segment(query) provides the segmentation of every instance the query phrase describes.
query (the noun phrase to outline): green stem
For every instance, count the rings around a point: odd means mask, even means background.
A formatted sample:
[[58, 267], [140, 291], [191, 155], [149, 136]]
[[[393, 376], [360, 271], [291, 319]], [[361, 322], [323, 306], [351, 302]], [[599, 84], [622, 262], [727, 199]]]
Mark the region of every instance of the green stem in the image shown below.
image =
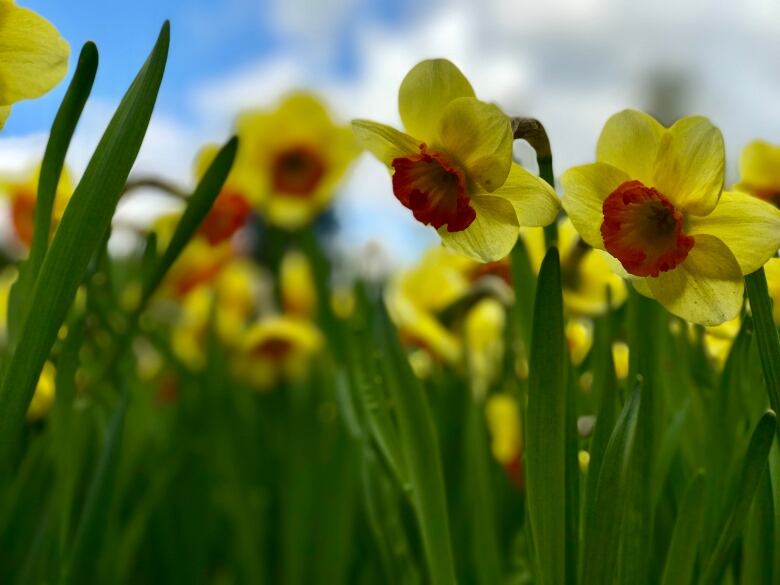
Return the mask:
[[[773, 320], [771, 300], [769, 296], [768, 288], [764, 268], [760, 269], [746, 276], [745, 280], [747, 292], [749, 298], [759, 353], [764, 373], [765, 381], [772, 409], [776, 412], [780, 412], [780, 340], [777, 329]], [[777, 432], [780, 436], [780, 426]]]

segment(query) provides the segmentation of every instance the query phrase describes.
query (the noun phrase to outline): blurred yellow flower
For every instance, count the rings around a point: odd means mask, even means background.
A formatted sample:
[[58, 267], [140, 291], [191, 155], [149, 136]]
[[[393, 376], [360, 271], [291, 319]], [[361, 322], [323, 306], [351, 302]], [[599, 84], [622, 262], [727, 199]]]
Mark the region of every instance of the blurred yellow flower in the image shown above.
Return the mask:
[[774, 320], [777, 326], [780, 327], [780, 258], [772, 258], [765, 266], [765, 271], [768, 284], [769, 293], [773, 301], [773, 312]]
[[312, 221], [329, 205], [342, 178], [359, 152], [348, 127], [335, 124], [319, 99], [312, 94], [300, 92], [287, 96], [273, 112], [247, 112], [238, 119], [237, 130], [241, 142], [235, 168], [235, 176], [257, 210], [271, 223], [290, 230], [299, 229]]
[[54, 404], [55, 396], [55, 381], [56, 371], [52, 363], [47, 361], [44, 366], [39, 379], [32, 399], [27, 412], [27, 419], [30, 421], [36, 421], [45, 418]]
[[0, 0], [0, 129], [4, 125], [13, 104], [20, 101], [39, 97], [48, 92], [62, 80], [67, 72], [69, 52], [69, 46], [51, 23], [31, 10], [16, 6], [12, 0]]
[[487, 426], [492, 439], [491, 448], [493, 455], [497, 461], [503, 465], [508, 465], [519, 459], [522, 449], [522, 433], [519, 409], [516, 399], [507, 393], [491, 394], [486, 401], [485, 410]]
[[322, 335], [315, 325], [308, 320], [282, 316], [275, 316], [259, 319], [245, 332], [242, 342], [243, 358], [236, 363], [236, 373], [260, 390], [267, 390], [284, 381], [301, 382], [308, 374], [312, 358], [322, 349], [324, 342]]
[[510, 119], [496, 106], [478, 100], [469, 82], [455, 65], [444, 59], [422, 61], [405, 76], [399, 91], [399, 111], [407, 134], [385, 125], [365, 120], [353, 120], [353, 130], [359, 143], [392, 171], [392, 185], [395, 196], [421, 223], [435, 227], [444, 243], [455, 251], [483, 262], [498, 260], [509, 254], [517, 239], [519, 226], [545, 226], [556, 219], [559, 209], [559, 200], [550, 186], [512, 161], [513, 136]]
[[464, 338], [467, 351], [467, 360], [472, 392], [477, 400], [482, 400], [487, 393], [490, 387], [499, 378], [504, 354], [504, 332], [506, 321], [506, 309], [500, 302], [495, 299], [487, 297], [478, 301], [467, 312], [464, 324]]
[[705, 349], [707, 354], [719, 368], [723, 367], [727, 359], [735, 338], [739, 331], [742, 320], [738, 317], [718, 325], [704, 328], [704, 336], [703, 340]]
[[575, 366], [579, 366], [587, 356], [592, 346], [593, 340], [593, 326], [589, 319], [575, 318], [567, 321], [565, 328], [565, 334], [572, 363]]
[[[34, 227], [34, 222], [40, 169], [39, 167], [17, 178], [8, 177], [0, 179], [0, 194], [8, 200], [11, 224], [14, 230], [14, 234], [19, 243], [26, 248], [32, 243]], [[74, 188], [72, 177], [67, 169], [63, 169], [58, 186], [52, 211], [52, 219], [51, 226], [52, 232], [57, 226], [63, 214]], [[0, 7], [4, 1], [0, 0]]]
[[281, 263], [279, 276], [283, 311], [288, 314], [306, 318], [311, 318], [315, 315], [317, 306], [317, 293], [311, 266], [305, 255], [298, 251], [289, 251], [284, 256]]
[[[214, 281], [222, 269], [230, 263], [236, 256], [236, 252], [230, 240], [224, 240], [216, 244], [212, 244], [204, 237], [196, 235], [186, 246], [179, 257], [167, 273], [160, 289], [160, 295], [178, 298], [183, 297], [200, 285], [209, 282]], [[163, 251], [169, 243], [179, 219], [180, 214], [168, 214], [156, 218], [152, 228], [157, 235], [158, 249]]]
[[629, 371], [629, 347], [624, 341], [617, 341], [612, 343], [612, 355], [615, 373], [618, 380], [624, 380], [628, 377]]
[[735, 317], [741, 308], [744, 287], [743, 276], [760, 268], [780, 248], [780, 210], [765, 202], [740, 192], [722, 192], [725, 161], [722, 134], [704, 117], [685, 117], [667, 129], [651, 117], [638, 111], [626, 110], [608, 119], [598, 142], [597, 162], [569, 169], [561, 179], [565, 191], [563, 206], [583, 240], [594, 248], [605, 250], [621, 263], [619, 269], [641, 294], [657, 300], [671, 312], [687, 320], [705, 325], [715, 325]]
[[738, 191], [745, 192], [774, 204], [776, 207], [780, 207], [780, 146], [770, 144], [761, 140], [757, 140], [748, 144], [743, 150], [740, 156], [739, 162], [740, 180], [733, 188]]
[[179, 358], [195, 370], [201, 368], [205, 362], [205, 342], [213, 305], [214, 330], [219, 340], [227, 347], [238, 348], [242, 341], [244, 332], [256, 311], [261, 279], [256, 267], [250, 260], [237, 258], [228, 263], [211, 282], [196, 287], [183, 297], [180, 302], [180, 310], [171, 334], [172, 348]]
[[[229, 239], [241, 228], [246, 224], [251, 214], [251, 208], [247, 196], [243, 191], [237, 178], [238, 170], [234, 167], [231, 171], [220, 193], [197, 232], [206, 239], [211, 245], [216, 245]], [[208, 145], [201, 150], [196, 160], [195, 176], [199, 180], [203, 176], [220, 149], [218, 145]]]
[[[568, 314], [593, 316], [602, 314], [608, 310], [608, 299], [611, 299], [612, 307], [619, 307], [627, 299], [627, 291], [624, 281], [612, 268], [611, 257], [604, 251], [594, 249], [580, 237], [569, 218], [565, 218], [558, 223], [558, 243], [560, 254], [564, 307]], [[528, 251], [534, 269], [538, 274], [546, 249], [543, 230], [538, 228], [521, 229], [521, 235]]]

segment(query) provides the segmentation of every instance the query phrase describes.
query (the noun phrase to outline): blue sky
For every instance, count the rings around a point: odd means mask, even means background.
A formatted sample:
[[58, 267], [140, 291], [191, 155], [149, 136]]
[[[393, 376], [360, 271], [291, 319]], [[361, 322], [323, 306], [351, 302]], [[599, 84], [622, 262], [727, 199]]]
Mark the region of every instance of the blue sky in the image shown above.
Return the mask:
[[[384, 0], [354, 4], [348, 11], [342, 9], [326, 33], [327, 38], [317, 40], [326, 44], [330, 56], [324, 66], [320, 60], [310, 59], [314, 50], [304, 32], [280, 30], [278, 13], [280, 4], [262, 0], [135, 0], [131, 2], [96, 0], [65, 2], [58, 0], [21, 0], [21, 4], [38, 12], [54, 23], [72, 46], [72, 64], [77, 58], [79, 49], [88, 39], [97, 43], [100, 52], [101, 63], [93, 95], [110, 103], [119, 99], [153, 44], [162, 22], [169, 18], [172, 23], [171, 53], [158, 106], [165, 115], [178, 118], [185, 123], [198, 123], [187, 96], [189, 91], [206, 80], [223, 76], [249, 63], [256, 64], [283, 54], [293, 54], [300, 64], [318, 67], [314, 74], [336, 78], [355, 75], [355, 33], [368, 23], [390, 27], [403, 26], [409, 1]], [[21, 135], [46, 130], [65, 89], [64, 84], [43, 99], [18, 106], [4, 131], [5, 136]]]

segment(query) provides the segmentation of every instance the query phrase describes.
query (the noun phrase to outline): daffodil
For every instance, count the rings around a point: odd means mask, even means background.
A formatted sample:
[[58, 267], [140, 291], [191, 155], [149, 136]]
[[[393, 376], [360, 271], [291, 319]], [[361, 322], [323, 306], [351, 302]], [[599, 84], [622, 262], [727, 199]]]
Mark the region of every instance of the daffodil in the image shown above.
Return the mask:
[[55, 381], [56, 371], [52, 363], [47, 361], [44, 366], [35, 389], [35, 391], [27, 412], [27, 419], [32, 422], [40, 420], [46, 417], [54, 404], [55, 396]]
[[522, 430], [519, 406], [516, 399], [508, 393], [490, 394], [485, 405], [485, 413], [488, 430], [491, 437], [491, 449], [493, 456], [503, 467], [508, 477], [517, 488], [522, 488], [524, 484], [523, 468], [521, 459], [523, 447], [522, 438]]
[[[246, 224], [251, 214], [251, 207], [249, 203], [247, 194], [243, 190], [241, 181], [238, 177], [240, 170], [234, 166], [214, 204], [202, 223], [198, 231], [210, 244], [217, 245], [229, 239]], [[201, 179], [219, 151], [219, 147], [215, 145], [209, 145], [201, 150], [196, 160], [195, 171], [196, 179]]]
[[281, 293], [282, 307], [285, 313], [311, 319], [315, 315], [317, 306], [317, 293], [311, 266], [305, 255], [298, 251], [288, 251], [282, 259], [279, 277]]
[[318, 328], [308, 320], [281, 315], [262, 318], [247, 329], [242, 340], [242, 358], [237, 361], [235, 367], [236, 373], [260, 390], [267, 390], [284, 381], [299, 382], [307, 377], [313, 357], [324, 347], [324, 339]]
[[[0, 194], [8, 200], [9, 204], [10, 222], [17, 240], [25, 248], [29, 247], [33, 238], [34, 224], [40, 167], [15, 178], [0, 179]], [[51, 228], [55, 229], [64, 212], [65, 208], [74, 188], [73, 181], [67, 169], [63, 169], [57, 189], [53, 206]]]
[[331, 202], [340, 181], [359, 152], [348, 127], [337, 125], [319, 99], [315, 95], [300, 92], [288, 95], [274, 111], [247, 112], [236, 122], [240, 145], [236, 163], [236, 172], [252, 203], [261, 215], [271, 223], [290, 230], [303, 227], [315, 219]]
[[[182, 298], [201, 284], [214, 281], [222, 269], [230, 263], [236, 256], [236, 250], [230, 240], [225, 240], [213, 245], [207, 238], [201, 235], [196, 235], [187, 245], [166, 275], [160, 290], [160, 296]], [[157, 218], [152, 227], [157, 235], [158, 249], [164, 249], [169, 243], [179, 219], [180, 214], [167, 214]]]
[[733, 188], [739, 191], [747, 193], [772, 203], [780, 208], [780, 146], [774, 145], [761, 140], [757, 140], [750, 143], [743, 149], [739, 161], [740, 181]]
[[515, 244], [520, 226], [544, 226], [555, 220], [559, 209], [559, 201], [553, 189], [543, 181], [512, 161], [513, 134], [510, 119], [495, 105], [478, 100], [471, 85], [458, 68], [446, 59], [422, 61], [405, 76], [399, 91], [399, 110], [405, 133], [379, 123], [363, 120], [353, 120], [353, 130], [360, 145], [367, 149], [392, 172], [392, 187], [396, 198], [423, 224], [434, 226], [447, 247], [474, 259], [485, 262], [504, 258]]
[[780, 258], [772, 258], [765, 266], [765, 270], [768, 286], [768, 290], [773, 302], [773, 314], [774, 320], [777, 326], [780, 327]]
[[504, 331], [506, 320], [506, 309], [504, 305], [495, 299], [487, 297], [480, 300], [466, 314], [464, 325], [464, 335], [472, 392], [477, 400], [482, 400], [491, 386], [498, 378], [504, 354]]
[[31, 10], [18, 6], [11, 0], [0, 0], [0, 129], [4, 125], [13, 104], [20, 101], [39, 97], [48, 92], [63, 79], [67, 71], [69, 52], [69, 46], [51, 23]]
[[666, 128], [649, 115], [628, 109], [608, 120], [598, 142], [596, 163], [570, 168], [562, 177], [564, 192], [563, 206], [583, 240], [592, 247], [606, 251], [621, 264], [617, 268], [641, 294], [656, 299], [672, 313], [695, 323], [714, 325], [736, 317], [743, 302], [743, 275], [761, 268], [780, 248], [780, 210], [761, 200], [739, 192], [722, 192], [725, 161], [723, 138], [719, 130], [704, 117], [687, 117]]

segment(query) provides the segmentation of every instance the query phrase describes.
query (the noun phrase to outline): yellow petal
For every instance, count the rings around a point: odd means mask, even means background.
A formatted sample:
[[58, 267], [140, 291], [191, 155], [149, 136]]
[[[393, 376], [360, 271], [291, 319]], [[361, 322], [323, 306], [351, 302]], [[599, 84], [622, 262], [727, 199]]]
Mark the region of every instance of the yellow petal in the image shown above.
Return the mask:
[[0, 106], [0, 130], [3, 128], [6, 121], [10, 114], [11, 110], [11, 106]]
[[755, 194], [780, 192], [780, 147], [773, 145], [761, 140], [750, 142], [742, 151], [739, 160], [740, 183], [734, 188]]
[[442, 113], [438, 130], [438, 142], [447, 152], [455, 157], [465, 169], [469, 178], [488, 192], [493, 192], [506, 181], [512, 162], [512, 146], [513, 138], [510, 119], [495, 105], [482, 102], [474, 98], [465, 97], [456, 99], [450, 102]]
[[399, 110], [402, 121], [407, 132], [426, 141], [431, 141], [435, 137], [439, 119], [446, 106], [454, 99], [462, 97], [474, 97], [475, 93], [469, 82], [457, 67], [449, 61], [444, 59], [424, 60], [410, 70], [402, 82], [399, 92]]
[[698, 215], [707, 215], [715, 208], [723, 186], [725, 162], [725, 152], [722, 134], [708, 119], [700, 116], [691, 116], [677, 121], [662, 138], [655, 164], [655, 174], [653, 186], [666, 196], [677, 207], [691, 214]]
[[603, 201], [621, 184], [631, 179], [625, 172], [609, 164], [598, 162], [571, 168], [566, 171], [561, 178], [564, 194], [562, 202], [563, 207], [583, 240], [594, 248], [604, 249], [600, 228], [603, 221]]
[[723, 192], [715, 211], [704, 217], [690, 216], [687, 232], [692, 235], [708, 234], [716, 237], [725, 243], [737, 259], [743, 274], [748, 274], [757, 270], [776, 254], [780, 244], [780, 209], [758, 198], [738, 192]]
[[655, 298], [651, 290], [648, 282], [650, 278], [641, 277], [643, 278], [635, 278], [630, 280], [631, 283], [636, 291], [640, 294], [646, 297], [653, 299]]
[[773, 312], [774, 320], [777, 326], [780, 327], [780, 258], [771, 258], [765, 267], [765, 270], [768, 286], [769, 293], [773, 300]]
[[671, 271], [661, 273], [658, 277], [645, 279], [654, 297], [672, 313], [689, 321], [707, 326], [716, 325], [732, 319], [739, 313], [743, 299], [743, 282], [741, 270], [734, 256], [725, 244], [716, 237], [708, 235], [698, 235], [694, 245], [684, 262]]
[[642, 112], [628, 109], [613, 115], [606, 123], [599, 138], [597, 146], [597, 161], [609, 164], [622, 170], [629, 175], [631, 179], [639, 180], [647, 185], [652, 184], [654, 164], [661, 138], [665, 132], [665, 128], [652, 117]]
[[420, 143], [410, 136], [391, 127], [386, 125], [366, 120], [353, 120], [352, 125], [353, 133], [359, 146], [367, 150], [388, 167], [392, 164], [393, 159], [405, 156], [419, 152]]
[[19, 7], [11, 2], [0, 2], [0, 105], [8, 106], [21, 100], [36, 98], [46, 93], [61, 81], [67, 72], [69, 52], [69, 45], [59, 34], [55, 27], [33, 11]]
[[481, 262], [497, 261], [505, 257], [512, 249], [519, 235], [519, 229], [513, 208], [506, 200], [492, 196], [484, 195], [471, 198], [470, 204], [476, 210], [476, 218], [467, 229], [456, 232], [448, 232], [446, 227], [439, 228], [438, 232], [446, 246], [456, 252]]
[[560, 208], [560, 201], [555, 192], [545, 181], [529, 172], [516, 163], [512, 163], [509, 174], [503, 185], [492, 193], [493, 196], [500, 197], [506, 200], [514, 207], [520, 227], [542, 227], [550, 224], [557, 218]]

